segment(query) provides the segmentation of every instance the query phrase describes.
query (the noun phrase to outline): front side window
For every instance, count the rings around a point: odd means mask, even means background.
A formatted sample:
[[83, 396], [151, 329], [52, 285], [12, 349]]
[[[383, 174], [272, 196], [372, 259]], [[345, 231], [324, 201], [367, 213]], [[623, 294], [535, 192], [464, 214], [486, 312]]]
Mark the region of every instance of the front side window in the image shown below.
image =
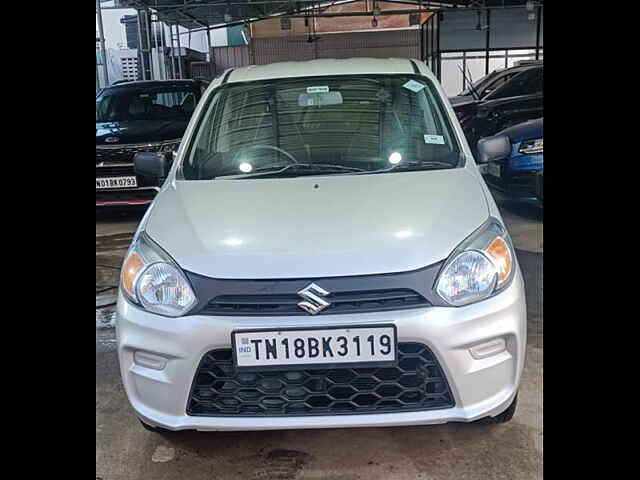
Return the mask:
[[189, 180], [318, 174], [374, 173], [413, 169], [417, 170], [451, 168], [457, 167], [461, 160], [460, 150], [450, 122], [433, 85], [427, 79], [399, 76], [343, 76], [345, 77], [285, 79], [225, 85], [214, 93], [194, 135], [177, 178]]
[[96, 100], [96, 122], [107, 122], [141, 120], [189, 120], [197, 104], [196, 91], [189, 89], [159, 88], [139, 90], [126, 88], [106, 89]]

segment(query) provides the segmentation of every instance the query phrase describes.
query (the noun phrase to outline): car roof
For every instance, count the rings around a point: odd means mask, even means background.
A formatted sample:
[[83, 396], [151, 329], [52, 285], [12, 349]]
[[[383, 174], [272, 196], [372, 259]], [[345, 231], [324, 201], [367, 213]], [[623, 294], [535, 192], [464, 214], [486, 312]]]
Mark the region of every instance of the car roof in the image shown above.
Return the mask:
[[499, 73], [518, 71], [522, 71], [534, 68], [542, 68], [544, 64], [540, 63], [536, 63], [538, 64], [530, 64], [513, 66], [506, 68], [496, 69], [495, 71]]
[[[319, 76], [332, 76], [362, 74], [412, 74], [416, 73], [411, 61], [405, 58], [390, 58], [386, 59], [366, 58], [350, 58], [348, 59], [320, 59], [305, 61], [291, 61], [274, 63], [266, 65], [255, 65], [238, 68], [233, 70], [227, 79], [227, 83], [231, 83], [284, 78]], [[418, 67], [423, 76], [433, 77], [428, 69]], [[417, 67], [419, 62], [415, 61]]]
[[196, 84], [199, 80], [187, 79], [175, 79], [173, 80], [151, 80], [129, 81], [112, 85], [108, 87], [109, 89], [113, 88], [122, 89], [134, 87], [137, 88], [165, 86], [191, 86]]

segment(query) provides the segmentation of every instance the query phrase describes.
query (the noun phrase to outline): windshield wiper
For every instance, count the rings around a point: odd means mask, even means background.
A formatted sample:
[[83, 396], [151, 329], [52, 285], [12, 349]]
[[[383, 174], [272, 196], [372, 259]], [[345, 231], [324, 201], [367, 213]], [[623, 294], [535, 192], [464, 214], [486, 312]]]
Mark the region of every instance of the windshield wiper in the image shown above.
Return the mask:
[[371, 173], [398, 171], [421, 170], [447, 169], [456, 167], [450, 163], [439, 161], [406, 161], [408, 162], [403, 162], [392, 167], [387, 169], [374, 171]]
[[218, 175], [213, 178], [246, 179], [270, 175], [276, 176], [284, 173], [291, 174], [295, 176], [304, 175], [311, 175], [333, 173], [342, 174], [356, 172], [366, 172], [366, 170], [355, 167], [349, 167], [340, 165], [312, 163], [291, 163], [283, 165], [272, 165], [255, 169], [252, 173], [238, 174], [235, 171]]
[[480, 96], [473, 84], [473, 81], [471, 77], [471, 72], [467, 68], [467, 70], [469, 74], [469, 79], [467, 79], [465, 72], [462, 68], [463, 67], [458, 66], [463, 75], [465, 82], [469, 83], [469, 85], [468, 89], [467, 89], [474, 99], [475, 100], [480, 100]]

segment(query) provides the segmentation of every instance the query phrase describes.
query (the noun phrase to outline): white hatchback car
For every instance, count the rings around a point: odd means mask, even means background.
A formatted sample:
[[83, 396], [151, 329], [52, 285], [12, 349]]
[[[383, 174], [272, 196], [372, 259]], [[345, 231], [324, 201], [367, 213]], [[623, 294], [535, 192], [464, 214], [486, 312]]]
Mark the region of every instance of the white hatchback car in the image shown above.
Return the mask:
[[[513, 417], [525, 354], [526, 314], [523, 280], [510, 239], [497, 208], [481, 176], [447, 98], [426, 64], [413, 59], [360, 59], [290, 62], [229, 70], [211, 84], [198, 105], [175, 156], [141, 152], [135, 159], [137, 173], [164, 183], [142, 221], [123, 265], [118, 303], [117, 334], [121, 375], [130, 402], [145, 427], [154, 430], [244, 430], [436, 424], [453, 421], [503, 422]], [[509, 146], [491, 138], [479, 145], [480, 162], [507, 156]]]

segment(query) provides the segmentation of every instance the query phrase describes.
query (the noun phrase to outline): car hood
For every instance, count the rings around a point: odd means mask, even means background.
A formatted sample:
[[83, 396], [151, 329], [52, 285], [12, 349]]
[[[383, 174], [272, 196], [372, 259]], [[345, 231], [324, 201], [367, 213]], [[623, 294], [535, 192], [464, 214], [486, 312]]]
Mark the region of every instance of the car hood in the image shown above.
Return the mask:
[[449, 97], [449, 102], [450, 102], [452, 106], [461, 106], [469, 104], [477, 103], [478, 101], [471, 95], [467, 95], [463, 96], [459, 95], [460, 96]]
[[[174, 120], [140, 120], [116, 122], [96, 122], [96, 145], [100, 145], [104, 144], [111, 145], [150, 142], [155, 142], [169, 140], [180, 139], [184, 133], [189, 120]], [[119, 140], [116, 142], [105, 142], [105, 138], [115, 137]]]
[[543, 118], [539, 118], [514, 125], [499, 132], [494, 135], [507, 135], [512, 143], [519, 143], [525, 140], [535, 139], [543, 137]]
[[170, 254], [184, 270], [210, 277], [246, 279], [308, 278], [388, 273], [414, 270], [446, 259], [454, 248], [488, 218], [488, 207], [478, 178], [464, 168], [447, 170], [361, 175], [321, 176], [289, 178], [198, 181], [175, 181], [167, 185], [156, 198], [145, 229], [148, 235]]

